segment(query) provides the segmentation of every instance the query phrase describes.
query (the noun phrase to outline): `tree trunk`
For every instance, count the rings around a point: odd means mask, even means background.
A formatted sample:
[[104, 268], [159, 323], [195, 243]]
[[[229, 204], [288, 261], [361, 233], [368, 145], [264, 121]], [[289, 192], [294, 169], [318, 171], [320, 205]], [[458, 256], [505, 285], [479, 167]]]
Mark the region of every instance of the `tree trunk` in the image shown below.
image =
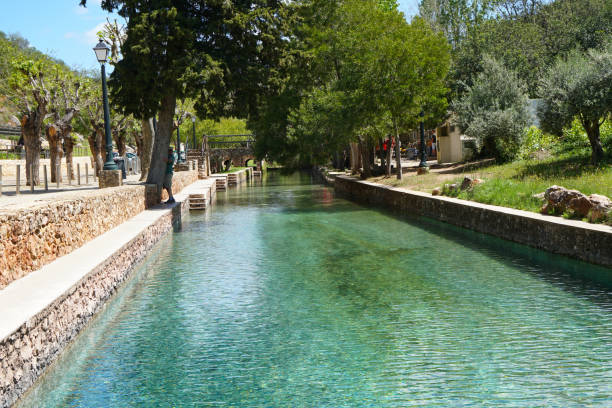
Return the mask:
[[142, 152], [143, 153], [139, 154], [141, 163], [141, 176], [140, 181], [146, 181], [150, 167], [152, 150], [155, 138], [155, 129], [153, 121], [153, 118], [141, 120], [142, 134]]
[[604, 158], [604, 153], [601, 141], [600, 134], [600, 127], [598, 119], [583, 124], [590, 142], [592, 150], [592, 161], [594, 165], [598, 163]]
[[[26, 151], [26, 175], [27, 185], [31, 185], [32, 182], [35, 186], [40, 184], [39, 173], [40, 147], [40, 141], [37, 137], [36, 140], [24, 138], [24, 140]], [[34, 171], [30, 174], [30, 170]]]
[[87, 138], [90, 148], [90, 150], [92, 154], [91, 158], [91, 162], [93, 170], [96, 175], [99, 175], [98, 170], [99, 169], [98, 164], [97, 158], [99, 149], [98, 148], [96, 144], [97, 142], [96, 137], [97, 139], [96, 131], [94, 130]]
[[360, 156], [358, 143], [350, 143], [350, 148], [351, 170], [351, 174], [356, 175], [359, 171], [359, 156]]
[[364, 141], [360, 141], [360, 150], [362, 158], [363, 171], [361, 177], [365, 179], [372, 177], [371, 161], [369, 156], [371, 155], [371, 150], [368, 145], [368, 143]]
[[386, 176], [389, 177], [391, 176], [392, 152], [392, 139], [393, 138], [389, 137], [387, 142], [386, 161]]
[[74, 145], [73, 140], [69, 132], [65, 134], [63, 140], [64, 140], [65, 156], [66, 164], [68, 171], [68, 176], [71, 180], [75, 180], [75, 172], [73, 166], [73, 149]]
[[162, 186], [166, 169], [166, 162], [164, 161], [167, 157], [173, 128], [173, 120], [176, 104], [176, 98], [174, 92], [170, 92], [162, 98], [161, 105], [153, 147], [150, 166], [147, 178], [147, 184], [155, 184], [158, 186], [157, 191], [161, 199]]
[[[33, 181], [34, 185], [40, 185], [39, 172], [39, 164], [41, 147], [40, 140], [40, 126], [36, 126], [38, 121], [35, 119], [36, 113], [29, 116], [26, 116], [22, 122], [22, 133], [26, 150], [26, 180], [28, 186]], [[33, 174], [30, 174], [31, 167], [33, 170]]]
[[403, 175], [402, 171], [401, 158], [401, 142], [400, 140], [398, 127], [396, 122], [394, 120], [394, 124], [396, 136], [396, 156], [397, 176], [397, 180], [401, 180]]
[[63, 155], [63, 151], [61, 143], [61, 139], [60, 134], [56, 126], [52, 125], [48, 125], [46, 128], [46, 137], [49, 143], [50, 151], [50, 162], [51, 182], [62, 182], [61, 161]]
[[386, 167], [385, 165], [385, 161], [384, 142], [382, 138], [380, 139], [379, 140], [379, 153], [381, 161], [380, 167], [380, 171]]
[[90, 148], [92, 155], [92, 166], [98, 178], [100, 176], [100, 172], [103, 168], [104, 160], [102, 147], [104, 146], [103, 141], [104, 137], [103, 133], [103, 129], [99, 127], [95, 127], [95, 128], [88, 138]]
[[117, 147], [118, 155], [121, 157], [125, 157], [126, 152], [125, 135], [123, 131], [121, 130], [113, 130], [112, 133], [113, 140], [114, 140]]

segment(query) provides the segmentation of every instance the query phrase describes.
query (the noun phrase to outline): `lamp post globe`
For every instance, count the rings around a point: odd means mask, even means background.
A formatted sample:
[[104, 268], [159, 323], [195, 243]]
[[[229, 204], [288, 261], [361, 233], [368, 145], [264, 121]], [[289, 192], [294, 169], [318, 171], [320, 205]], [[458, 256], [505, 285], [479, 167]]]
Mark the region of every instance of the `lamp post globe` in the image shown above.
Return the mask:
[[107, 44], [100, 40], [98, 44], [93, 49], [97, 59], [101, 66], [102, 87], [103, 93], [103, 103], [104, 113], [105, 131], [106, 153], [106, 160], [104, 164], [103, 170], [118, 170], [112, 156], [112, 139], [110, 125], [110, 117], [108, 99], [106, 80], [105, 64], [107, 60], [110, 49]]

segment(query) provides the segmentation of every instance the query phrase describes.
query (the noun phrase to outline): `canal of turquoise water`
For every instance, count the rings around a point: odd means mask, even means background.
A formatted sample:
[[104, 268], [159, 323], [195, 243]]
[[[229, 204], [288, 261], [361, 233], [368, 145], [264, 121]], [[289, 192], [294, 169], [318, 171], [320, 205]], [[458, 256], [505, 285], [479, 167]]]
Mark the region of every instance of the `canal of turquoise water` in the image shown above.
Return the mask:
[[609, 277], [612, 271], [545, 253], [422, 218], [407, 218], [335, 198], [332, 190], [312, 183], [308, 175], [281, 176], [271, 172], [264, 181], [219, 194], [216, 205], [206, 213], [188, 215], [181, 229], [163, 240], [128, 282], [20, 402], [21, 407], [447, 407], [476, 406], [505, 407], [612, 407], [612, 289], [583, 276]]

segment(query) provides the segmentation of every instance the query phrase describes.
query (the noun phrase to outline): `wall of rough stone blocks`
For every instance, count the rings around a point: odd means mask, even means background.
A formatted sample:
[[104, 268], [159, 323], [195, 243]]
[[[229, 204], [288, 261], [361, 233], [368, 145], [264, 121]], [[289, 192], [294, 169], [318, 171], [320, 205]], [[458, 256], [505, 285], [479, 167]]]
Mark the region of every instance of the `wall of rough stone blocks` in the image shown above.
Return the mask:
[[565, 220], [554, 217], [499, 207], [490, 206], [446, 197], [435, 197], [425, 193], [409, 191], [368, 182], [361, 181], [351, 177], [340, 176], [335, 178], [334, 189], [340, 195], [358, 202], [386, 207], [401, 212], [425, 216], [455, 225], [554, 253], [572, 257], [595, 264], [612, 267], [612, 227]]
[[[82, 199], [55, 202], [20, 210], [0, 212], [0, 290], [11, 282], [43, 266], [59, 257], [69, 253], [141, 212], [156, 201], [147, 203], [144, 185], [129, 185], [87, 193]], [[176, 172], [173, 181], [173, 191], [178, 192], [198, 179], [197, 171]]]

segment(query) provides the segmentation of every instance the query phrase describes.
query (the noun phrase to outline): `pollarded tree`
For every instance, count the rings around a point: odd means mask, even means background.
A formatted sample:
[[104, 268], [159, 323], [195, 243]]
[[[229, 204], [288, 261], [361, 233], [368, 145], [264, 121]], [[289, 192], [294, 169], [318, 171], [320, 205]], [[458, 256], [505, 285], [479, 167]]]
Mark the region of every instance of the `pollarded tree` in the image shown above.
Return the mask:
[[45, 128], [45, 132], [50, 148], [51, 170], [51, 178], [52, 182], [61, 181], [61, 171], [57, 172], [57, 170], [61, 164], [61, 159], [63, 154], [62, 141], [67, 148], [66, 155], [66, 163], [68, 168], [72, 169], [72, 146], [73, 146], [71, 133], [73, 129], [72, 123], [74, 118], [77, 116], [81, 108], [81, 80], [70, 72], [64, 72], [57, 66], [55, 77], [53, 83], [53, 88], [50, 106], [50, 121]]
[[592, 50], [585, 54], [576, 51], [570, 54], [565, 60], [561, 59], [549, 70], [548, 74], [541, 82], [540, 93], [545, 103], [540, 105], [538, 112], [544, 129], [553, 133], [560, 134], [563, 127], [570, 125], [574, 118], [578, 117], [588, 137], [591, 146], [593, 164], [598, 162], [603, 158], [604, 153], [600, 136], [600, 127], [610, 116], [612, 112], [612, 40], [602, 51]]
[[40, 183], [39, 174], [39, 163], [41, 147], [41, 134], [44, 122], [47, 117], [51, 95], [45, 72], [49, 70], [50, 64], [44, 60], [33, 61], [20, 58], [12, 62], [13, 69], [9, 81], [9, 98], [12, 103], [19, 111], [24, 142], [26, 149], [26, 177], [28, 185]]
[[476, 138], [479, 142], [483, 149], [483, 153], [491, 155], [501, 161], [509, 161], [514, 159], [519, 152], [524, 133], [529, 117], [527, 109], [528, 103], [525, 88], [514, 72], [508, 70], [495, 60], [486, 57], [484, 61], [484, 71], [478, 75], [473, 86], [468, 87], [465, 95], [453, 104], [460, 126], [466, 135]]
[[81, 97], [83, 101], [83, 107], [79, 115], [77, 116], [80, 124], [80, 128], [87, 133], [87, 137], [92, 155], [92, 165], [97, 175], [99, 176], [104, 164], [105, 136], [103, 111], [102, 100], [102, 93], [99, 85], [99, 81], [85, 78], [81, 86]]

